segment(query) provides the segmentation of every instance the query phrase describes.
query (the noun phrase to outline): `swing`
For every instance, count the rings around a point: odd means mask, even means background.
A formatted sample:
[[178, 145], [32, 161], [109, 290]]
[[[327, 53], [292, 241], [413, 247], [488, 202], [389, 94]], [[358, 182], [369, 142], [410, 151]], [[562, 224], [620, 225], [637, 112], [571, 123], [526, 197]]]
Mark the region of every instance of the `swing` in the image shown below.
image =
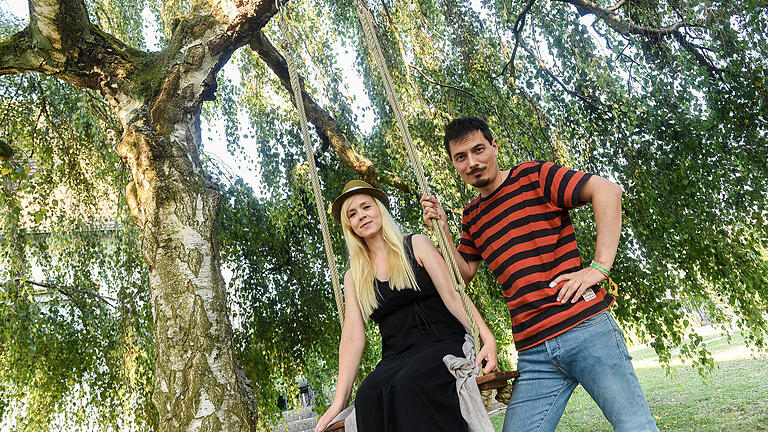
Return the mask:
[[[326, 256], [331, 272], [331, 277], [340, 324], [343, 328], [344, 316], [344, 309], [339, 280], [330, 238], [330, 234], [312, 147], [310, 141], [306, 117], [293, 54], [290, 49], [290, 34], [288, 30], [282, 2], [278, 0], [279, 16], [279, 25], [283, 36], [282, 45], [289, 72], [291, 87], [299, 117], [302, 136], [317, 210], [321, 225]], [[409, 160], [415, 172], [419, 186], [422, 195], [430, 195], [428, 186], [395, 92], [394, 86], [375, 33], [375, 24], [370, 12], [361, 0], [356, 0], [357, 13], [363, 28], [368, 46], [373, 54], [377, 69], [384, 83], [386, 95], [396, 117], [398, 126], [405, 143]], [[454, 288], [459, 293], [470, 327], [476, 354], [481, 349], [478, 326], [469, 307], [467, 295], [465, 291], [466, 286], [450, 248], [449, 240], [444, 231], [432, 220], [431, 227], [437, 238], [440, 251], [447, 264]], [[482, 369], [478, 367], [477, 387], [483, 392], [483, 402], [487, 409], [491, 402], [491, 391], [497, 390], [497, 400], [503, 403], [508, 403], [512, 385], [507, 382], [519, 376], [518, 371], [498, 371], [483, 375]], [[325, 431], [344, 431], [344, 419], [329, 425]]]

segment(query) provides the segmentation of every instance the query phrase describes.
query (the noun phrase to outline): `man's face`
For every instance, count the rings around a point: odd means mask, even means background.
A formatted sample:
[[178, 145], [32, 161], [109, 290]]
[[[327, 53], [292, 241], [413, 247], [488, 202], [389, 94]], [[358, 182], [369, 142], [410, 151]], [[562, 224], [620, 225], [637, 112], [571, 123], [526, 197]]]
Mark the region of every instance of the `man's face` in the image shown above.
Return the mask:
[[500, 174], [496, 158], [497, 156], [497, 144], [495, 138], [492, 143], [486, 139], [480, 130], [475, 131], [455, 140], [449, 142], [452, 163], [464, 181], [476, 188], [480, 189], [485, 187]]

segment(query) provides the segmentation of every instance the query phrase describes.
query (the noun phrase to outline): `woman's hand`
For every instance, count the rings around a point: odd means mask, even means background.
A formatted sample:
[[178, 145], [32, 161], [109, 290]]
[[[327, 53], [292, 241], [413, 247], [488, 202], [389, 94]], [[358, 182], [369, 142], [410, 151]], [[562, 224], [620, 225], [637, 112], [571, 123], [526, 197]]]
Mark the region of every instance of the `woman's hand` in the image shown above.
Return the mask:
[[486, 341], [484, 339], [484, 344], [480, 351], [476, 357], [476, 365], [481, 365], [484, 360], [487, 363], [483, 369], [483, 373], [487, 374], [497, 369], [498, 358], [497, 357], [497, 347], [495, 339], [491, 337], [490, 340]]
[[342, 404], [334, 402], [322, 416], [320, 417], [314, 430], [314, 432], [323, 432], [328, 426], [331, 421], [345, 408]]

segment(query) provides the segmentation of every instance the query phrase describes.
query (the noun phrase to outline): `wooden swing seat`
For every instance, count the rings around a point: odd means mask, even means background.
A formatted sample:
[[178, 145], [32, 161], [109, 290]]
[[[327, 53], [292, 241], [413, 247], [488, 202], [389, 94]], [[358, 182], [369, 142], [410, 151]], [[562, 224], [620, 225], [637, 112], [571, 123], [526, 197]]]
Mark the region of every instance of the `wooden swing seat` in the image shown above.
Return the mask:
[[[508, 380], [516, 378], [520, 375], [518, 371], [496, 371], [476, 378], [477, 385], [481, 391], [499, 389], [506, 387]], [[344, 420], [341, 420], [329, 425], [325, 430], [327, 432], [345, 432]]]

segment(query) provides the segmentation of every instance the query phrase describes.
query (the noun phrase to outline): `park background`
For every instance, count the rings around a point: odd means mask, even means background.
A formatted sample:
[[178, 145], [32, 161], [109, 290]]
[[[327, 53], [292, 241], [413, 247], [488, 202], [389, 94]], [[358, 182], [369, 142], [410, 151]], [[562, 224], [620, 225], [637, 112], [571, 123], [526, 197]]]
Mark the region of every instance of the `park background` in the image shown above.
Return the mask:
[[[302, 379], [316, 390], [318, 409], [333, 386], [340, 329], [294, 107], [290, 102], [274, 1], [244, 1], [234, 14], [228, 2], [35, 0], [28, 5], [1, 0], [0, 31], [0, 208], [0, 425], [11, 430], [172, 430], [169, 412], [196, 428], [243, 430], [268, 427], [278, 417], [280, 396], [297, 394]], [[652, 408], [664, 430], [764, 430], [768, 422], [766, 364], [760, 357], [765, 347], [768, 275], [766, 81], [768, 13], [761, 1], [618, 1], [554, 0], [384, 1], [369, 2], [403, 108], [433, 191], [446, 206], [456, 235], [462, 208], [475, 194], [453, 171], [442, 149], [442, 126], [455, 116], [476, 115], [487, 119], [498, 138], [502, 168], [533, 159], [545, 159], [604, 176], [624, 187], [624, 231], [613, 274], [620, 290], [613, 313], [629, 335]], [[395, 121], [361, 34], [353, 1], [291, 1], [285, 6], [304, 88], [316, 109], [308, 111], [325, 201], [330, 202], [349, 179], [363, 178], [388, 192], [404, 232], [422, 232], [417, 189]], [[506, 367], [515, 365], [508, 315], [494, 276], [484, 267], [468, 290], [496, 335]], [[218, 349], [232, 353], [229, 368], [242, 370], [251, 386], [220, 398], [211, 368], [173, 367], [181, 359], [192, 363]], [[186, 231], [162, 231], [183, 217], [163, 212], [164, 205], [204, 212], [202, 253], [172, 246]], [[588, 397], [578, 393], [566, 412], [564, 430], [606, 428]], [[232, 395], [255, 420], [240, 428], [226, 426], [208, 406], [219, 406]], [[589, 261], [594, 245], [592, 216], [587, 206], [572, 213], [582, 256]], [[231, 36], [219, 51], [194, 52], [200, 37], [224, 22]], [[360, 373], [372, 370], [380, 350], [373, 326]], [[339, 226], [330, 225], [339, 272], [346, 266]], [[178, 262], [210, 268], [208, 285], [188, 275]], [[193, 314], [207, 291], [215, 292], [207, 320]], [[203, 76], [190, 96], [178, 84], [178, 78]], [[171, 379], [185, 389], [183, 401], [165, 389]], [[163, 179], [187, 159], [192, 168]], [[169, 305], [193, 304], [168, 312]], [[231, 381], [246, 382], [233, 371]]]

